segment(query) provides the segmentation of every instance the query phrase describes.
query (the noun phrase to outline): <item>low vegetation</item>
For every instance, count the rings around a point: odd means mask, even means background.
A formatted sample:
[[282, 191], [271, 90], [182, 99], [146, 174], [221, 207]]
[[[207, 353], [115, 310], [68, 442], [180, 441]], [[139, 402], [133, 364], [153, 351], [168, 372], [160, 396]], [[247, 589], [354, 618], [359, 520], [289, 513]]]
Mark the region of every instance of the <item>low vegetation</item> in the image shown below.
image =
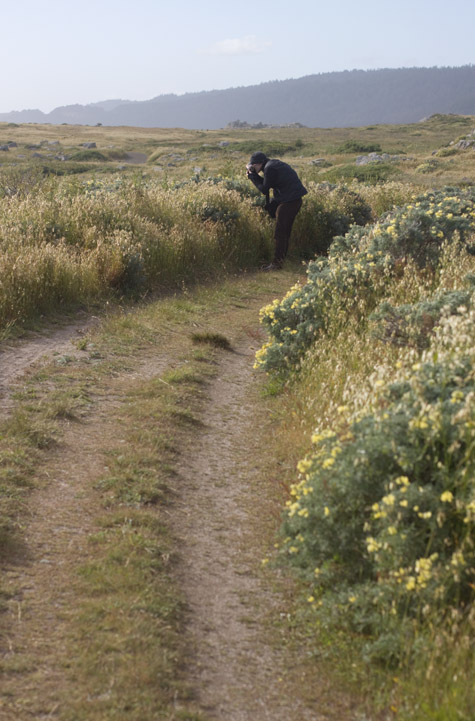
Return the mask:
[[[235, 270], [255, 267], [269, 259], [271, 251], [272, 223], [262, 211], [262, 196], [249, 190], [250, 183], [221, 178], [187, 181], [165, 187], [156, 180], [128, 179], [78, 181], [42, 180], [29, 173], [9, 186], [16, 189], [0, 205], [0, 260], [3, 272], [0, 290], [0, 327], [4, 330], [55, 309], [59, 305], [72, 307], [130, 294], [139, 295], [159, 289], [177, 287], [182, 283], [213, 277]], [[333, 236], [346, 230], [354, 223], [365, 224], [371, 217], [371, 208], [356, 192], [341, 188], [318, 187], [311, 184], [307, 204], [298, 219], [298, 240], [293, 251], [305, 258], [327, 250]]]
[[[295, 600], [295, 625], [305, 637], [309, 654], [327, 655], [346, 676], [365, 686], [377, 705], [401, 721], [471, 721], [474, 706], [473, 685], [474, 502], [475, 193], [472, 182], [475, 159], [474, 147], [454, 147], [459, 137], [470, 137], [473, 118], [436, 115], [420, 124], [349, 129], [228, 129], [208, 132], [0, 125], [0, 142], [17, 142], [0, 157], [0, 335], [5, 338], [40, 317], [81, 306], [133, 301], [171, 289], [176, 292], [196, 281], [254, 269], [271, 256], [273, 224], [262, 211], [263, 200], [242, 173], [250, 152], [258, 149], [285, 158], [298, 170], [309, 191], [294, 227], [292, 257], [308, 263], [306, 280], [264, 308], [261, 315], [268, 338], [256, 356], [256, 367], [268, 373], [267, 389], [282, 420], [275, 447], [298, 467], [284, 492], [280, 540], [272, 561], [293, 570], [305, 591]], [[0, 539], [8, 556], [37, 460], [56, 440], [58, 419], [78, 414], [91, 401], [89, 368], [71, 395], [63, 385], [49, 389], [47, 405], [26, 393], [3, 428], [0, 446], [1, 474]], [[96, 560], [83, 571], [84, 588], [91, 587], [113, 560], [112, 547], [120, 541], [117, 556], [136, 559], [138, 577], [128, 576], [128, 586], [142, 585], [143, 548], [155, 558], [168, 553], [161, 527], [147, 517], [148, 507], [161, 501], [162, 483], [144, 466], [139, 479], [128, 473], [128, 458], [119, 453], [100, 489], [110, 495], [110, 512], [93, 542]], [[194, 424], [194, 413], [175, 413], [167, 400], [167, 388], [184, 401], [199, 396], [193, 374], [207, 375], [215, 348], [231, 350], [226, 335], [197, 330], [187, 337], [196, 346], [185, 371], [175, 370], [153, 387], [145, 384], [127, 400], [140, 428], [147, 424], [147, 412], [163, 417], [164, 447], [168, 425]], [[69, 160], [31, 157], [44, 135], [69, 149]], [[382, 149], [399, 157], [396, 161], [355, 166], [356, 155]], [[180, 604], [165, 594], [163, 623], [174, 630]], [[145, 154], [149, 162], [117, 170], [117, 161], [133, 151]], [[130, 439], [146, 460], [154, 443], [147, 433]], [[150, 571], [158, 592], [169, 571], [158, 562]], [[154, 615], [154, 601], [148, 594], [141, 600]], [[97, 150], [83, 145], [97, 139]]]
[[[438, 709], [437, 718], [469, 719], [473, 705], [473, 657], [471, 647], [475, 622], [472, 609], [475, 569], [474, 540], [474, 447], [475, 247], [475, 196], [471, 190], [450, 189], [420, 195], [365, 228], [355, 227], [332, 243], [328, 257], [309, 263], [308, 281], [262, 310], [262, 320], [271, 337], [257, 355], [256, 364], [289, 384], [304, 422], [314, 426], [307, 431], [312, 448], [298, 463], [299, 478], [291, 485], [279, 555], [297, 569], [308, 584], [306, 622], [315, 628], [317, 640], [323, 629], [345, 637], [342, 642], [370, 666], [382, 667], [400, 675], [386, 702], [405, 719], [420, 719]], [[456, 666], [445, 662], [454, 643], [458, 649]]]

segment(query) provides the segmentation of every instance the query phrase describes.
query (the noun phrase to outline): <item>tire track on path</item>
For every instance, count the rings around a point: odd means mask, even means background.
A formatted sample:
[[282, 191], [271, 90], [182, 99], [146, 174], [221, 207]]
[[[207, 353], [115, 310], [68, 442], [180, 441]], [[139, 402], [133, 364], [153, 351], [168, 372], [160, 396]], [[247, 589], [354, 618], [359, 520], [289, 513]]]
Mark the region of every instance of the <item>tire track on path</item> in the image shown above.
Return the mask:
[[[256, 461], [266, 440], [256, 429], [264, 419], [256, 418], [256, 379], [253, 373], [254, 346], [247, 344], [226, 355], [222, 360], [218, 377], [213, 384], [210, 401], [203, 419], [205, 427], [197, 445], [180, 464], [181, 496], [173, 523], [181, 554], [179, 574], [189, 608], [187, 629], [192, 641], [188, 672], [198, 696], [199, 707], [211, 718], [220, 721], [323, 721], [328, 718], [315, 707], [309, 708], [296, 696], [289, 697], [285, 690], [286, 660], [284, 651], [273, 646], [264, 637], [263, 617], [270, 611], [278, 615], [281, 600], [267, 588], [260, 569], [263, 549], [256, 546], [255, 514], [250, 512], [252, 504], [266, 502], [258, 488], [262, 483], [262, 469]], [[339, 715], [341, 721], [348, 716]]]
[[[0, 646], [0, 670], [4, 671], [0, 699], [0, 720], [5, 721], [25, 721], [57, 718], [64, 708], [66, 698], [70, 704], [79, 697], [70, 676], [71, 659], [67, 657], [68, 639], [71, 633], [71, 616], [76, 610], [78, 569], [89, 560], [88, 538], [97, 530], [95, 520], [104, 510], [100, 494], [94, 486], [106, 471], [106, 453], [120, 445], [123, 431], [115, 419], [113, 411], [123, 397], [130, 383], [143, 381], [161, 374], [171, 361], [171, 357], [164, 353], [143, 358], [133, 370], [111, 378], [96, 403], [95, 410], [84, 419], [65, 422], [60, 443], [48, 455], [35, 474], [35, 488], [29, 501], [21, 545], [2, 569], [4, 588], [12, 591], [7, 607], [7, 631]], [[32, 363], [47, 362], [48, 356], [71, 349], [77, 329], [75, 324], [50, 337], [21, 345], [10, 378], [17, 379]]]

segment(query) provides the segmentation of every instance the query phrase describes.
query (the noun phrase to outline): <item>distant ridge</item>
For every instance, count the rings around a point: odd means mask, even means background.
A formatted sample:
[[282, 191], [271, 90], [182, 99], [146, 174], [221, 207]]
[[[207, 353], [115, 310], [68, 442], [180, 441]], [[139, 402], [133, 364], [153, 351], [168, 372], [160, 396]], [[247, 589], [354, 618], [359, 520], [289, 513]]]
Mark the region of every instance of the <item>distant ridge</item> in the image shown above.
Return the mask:
[[416, 122], [435, 113], [475, 115], [475, 64], [459, 67], [382, 69], [364, 71], [356, 70], [310, 75], [295, 79], [267, 82], [257, 85], [177, 95], [162, 95], [146, 101], [111, 100], [85, 105], [78, 104], [59, 107], [47, 114], [37, 110], [23, 110], [0, 114], [0, 122], [71, 124], [152, 127], [179, 127], [191, 129], [217, 129], [237, 120], [253, 124], [259, 123], [280, 125], [299, 123], [311, 127], [354, 127], [372, 124], [395, 124]]

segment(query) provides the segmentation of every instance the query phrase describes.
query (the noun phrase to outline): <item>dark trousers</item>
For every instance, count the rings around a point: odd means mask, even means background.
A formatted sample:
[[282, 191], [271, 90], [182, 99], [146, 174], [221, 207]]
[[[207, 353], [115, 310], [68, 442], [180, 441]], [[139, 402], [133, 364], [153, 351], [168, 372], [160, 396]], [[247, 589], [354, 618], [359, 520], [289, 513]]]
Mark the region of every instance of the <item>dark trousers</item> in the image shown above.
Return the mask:
[[287, 254], [292, 227], [296, 216], [302, 205], [302, 198], [296, 200], [282, 203], [277, 207], [276, 214], [276, 224], [274, 234], [275, 246], [274, 263], [281, 264]]

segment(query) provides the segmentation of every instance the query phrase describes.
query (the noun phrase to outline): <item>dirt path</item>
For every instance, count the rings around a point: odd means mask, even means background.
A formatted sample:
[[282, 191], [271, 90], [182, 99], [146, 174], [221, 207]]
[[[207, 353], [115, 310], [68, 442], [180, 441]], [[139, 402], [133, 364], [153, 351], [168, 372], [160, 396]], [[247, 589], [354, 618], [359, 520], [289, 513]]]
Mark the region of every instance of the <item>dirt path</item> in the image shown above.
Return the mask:
[[97, 317], [84, 314], [84, 318], [80, 319], [75, 322], [52, 332], [38, 333], [30, 333], [27, 340], [21, 339], [4, 342], [0, 346], [0, 417], [11, 409], [11, 392], [16, 380], [22, 376], [29, 368], [42, 359], [46, 360], [63, 355], [72, 357], [81, 354], [76, 344], [79, 339], [100, 321]]
[[250, 505], [261, 502], [255, 492], [262, 470], [256, 462], [263, 439], [254, 433], [256, 422], [252, 386], [256, 381], [252, 369], [255, 347], [247, 344], [223, 359], [204, 420], [206, 428], [193, 455], [189, 454], [181, 466], [182, 500], [174, 523], [182, 552], [181, 578], [190, 609], [188, 627], [194, 650], [189, 668], [201, 707], [214, 719], [221, 721], [319, 721], [326, 718], [315, 709], [305, 708], [299, 699], [287, 697], [284, 692], [285, 658], [263, 638], [262, 617], [272, 608], [279, 614], [279, 599], [266, 588], [260, 571], [263, 549], [254, 543], [255, 521], [249, 511]]
[[[238, 309], [240, 327], [231, 338], [233, 351], [220, 353], [218, 375], [210, 384], [201, 430], [196, 431], [194, 446], [181, 456], [174, 485], [176, 494], [170, 515], [178, 553], [177, 576], [188, 605], [186, 632], [190, 640], [186, 675], [196, 697], [197, 711], [216, 721], [349, 721], [357, 718], [343, 699], [336, 699], [329, 713], [324, 683], [303, 701], [295, 682], [289, 679], [289, 666], [295, 661], [283, 645], [266, 639], [268, 613], [277, 618], [286, 611], [281, 596], [271, 589], [260, 567], [266, 544], [261, 537], [256, 506], [266, 503], [266, 488], [262, 478], [268, 427], [262, 404], [256, 403], [258, 382], [253, 369], [254, 354], [259, 346], [257, 314], [261, 301], [248, 308], [252, 331], [243, 324], [243, 310]], [[65, 698], [75, 699], [75, 689], [68, 674], [68, 660], [64, 650], [69, 632], [68, 614], [74, 599], [74, 576], [88, 554], [87, 540], [100, 505], [93, 486], [104, 470], [104, 453], [121, 439], [110, 412], [132, 377], [152, 378], [173, 361], [173, 345], [164, 340], [163, 353], [144, 356], [132, 371], [110, 379], [109, 392], [98, 401], [93, 414], [80, 422], [69, 422], [63, 440], [38, 472], [38, 487], [32, 495], [21, 563], [11, 562], [4, 571], [14, 595], [9, 603], [10, 630], [3, 653], [9, 669], [0, 702], [1, 721], [26, 721], [60, 718]], [[3, 351], [0, 358], [4, 368], [2, 393], [5, 399], [22, 372], [42, 356], [69, 352], [82, 328], [75, 325], [47, 338], [39, 338]], [[227, 317], [228, 326], [233, 329], [233, 318]]]
[[[9, 629], [0, 656], [4, 671], [0, 700], [0, 720], [5, 721], [25, 721], [56, 718], [64, 706], [64, 698], [75, 699], [77, 692], [68, 672], [70, 665], [67, 640], [70, 633], [70, 613], [74, 611], [77, 600], [76, 582], [78, 569], [88, 561], [90, 534], [97, 529], [93, 520], [104, 510], [94, 483], [104, 474], [107, 452], [121, 442], [121, 429], [113, 419], [111, 412], [120, 400], [131, 380], [145, 380], [161, 373], [169, 361], [169, 355], [163, 354], [143, 359], [131, 373], [115, 376], [93, 412], [85, 421], [69, 421], [64, 428], [61, 443], [49, 455], [47, 462], [39, 468], [35, 478], [36, 488], [31, 496], [21, 548], [2, 568], [4, 588], [12, 593], [7, 612]], [[7, 375], [10, 382], [3, 386], [8, 399], [12, 384], [19, 383], [23, 372], [59, 354], [74, 351], [73, 341], [96, 322], [92, 318], [87, 324], [69, 326], [54, 334], [18, 344], [3, 355], [4, 360], [12, 354], [13, 362]]]
[[[87, 558], [87, 539], [93, 528], [93, 519], [98, 510], [98, 505], [93, 489], [93, 482], [103, 471], [103, 457], [97, 451], [97, 436], [100, 428], [105, 448], [111, 431], [105, 427], [100, 414], [82, 427], [72, 424], [65, 434], [61, 447], [41, 470], [36, 479], [41, 485], [32, 495], [30, 516], [27, 520], [21, 556], [12, 559], [3, 570], [5, 587], [13, 593], [8, 609], [9, 619], [8, 648], [1, 651], [7, 672], [2, 681], [3, 698], [0, 702], [0, 718], [5, 721], [53, 718], [64, 696], [68, 663], [65, 641], [68, 635], [68, 615], [75, 603], [74, 578], [77, 569]], [[18, 693], [18, 678], [21, 678], [22, 694]], [[82, 451], [78, 455], [78, 443]]]

